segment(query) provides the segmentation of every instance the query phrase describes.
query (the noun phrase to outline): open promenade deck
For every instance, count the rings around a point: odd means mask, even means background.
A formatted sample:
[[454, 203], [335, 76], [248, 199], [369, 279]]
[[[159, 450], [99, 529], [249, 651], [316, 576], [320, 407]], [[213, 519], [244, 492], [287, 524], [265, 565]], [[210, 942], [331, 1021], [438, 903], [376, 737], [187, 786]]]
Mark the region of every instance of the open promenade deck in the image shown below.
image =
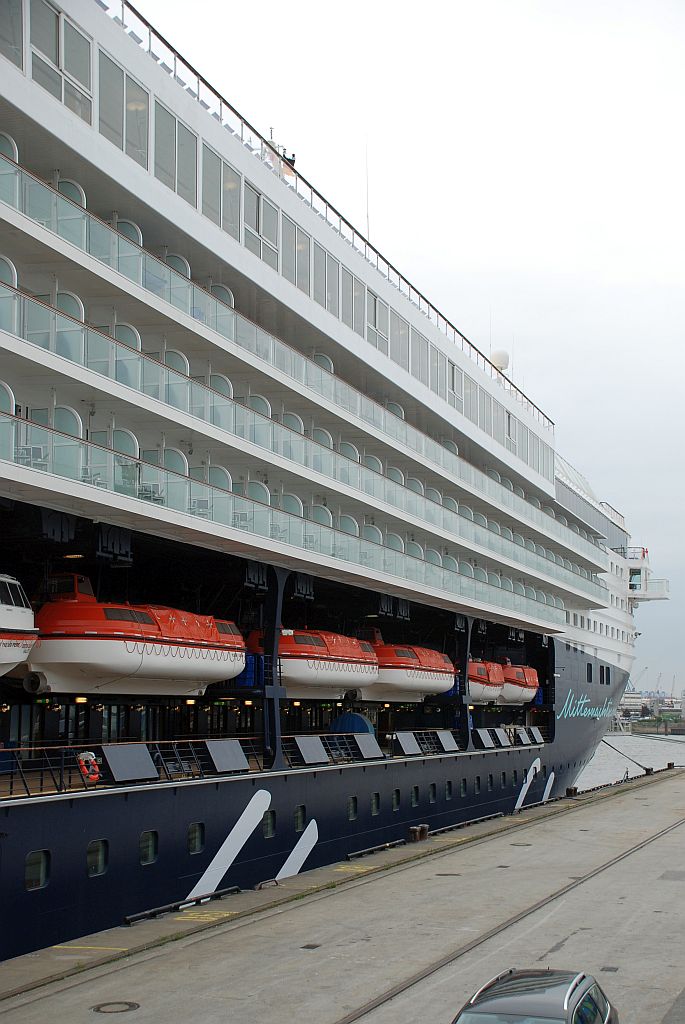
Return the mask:
[[448, 1024], [463, 1001], [487, 979], [510, 966], [561, 966], [595, 973], [619, 1011], [621, 1024], [683, 1024], [685, 1015], [685, 770], [674, 769], [447, 833], [351, 861], [308, 872], [282, 882], [127, 927], [116, 928], [0, 964], [0, 1013], [8, 1024], [45, 1024], [52, 1019], [91, 1024], [102, 1013], [120, 1012], [132, 1024], [175, 1022], [261, 1024], [295, 1016], [300, 1024], [396, 1024], [407, 1021]]

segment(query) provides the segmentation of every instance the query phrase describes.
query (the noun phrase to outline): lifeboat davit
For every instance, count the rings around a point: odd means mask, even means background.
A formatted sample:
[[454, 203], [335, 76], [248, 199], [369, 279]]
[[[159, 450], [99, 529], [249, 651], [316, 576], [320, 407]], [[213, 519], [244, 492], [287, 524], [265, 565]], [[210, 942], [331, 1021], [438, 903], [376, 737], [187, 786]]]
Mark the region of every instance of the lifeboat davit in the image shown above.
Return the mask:
[[537, 671], [533, 668], [526, 666], [514, 666], [507, 660], [502, 667], [504, 682], [500, 699], [501, 703], [521, 704], [528, 703], [534, 698], [539, 686]]
[[34, 615], [29, 601], [20, 583], [13, 577], [2, 574], [0, 578], [0, 676], [7, 674], [26, 661], [36, 643], [38, 631], [34, 623]]
[[503, 690], [504, 682], [503, 667], [496, 663], [473, 658], [468, 664], [468, 694], [470, 703], [482, 703], [497, 702], [500, 698]]
[[148, 695], [201, 695], [208, 685], [233, 678], [245, 668], [245, 647], [243, 639], [234, 623], [163, 606], [98, 602], [85, 576], [63, 575], [49, 581], [49, 599], [36, 616], [40, 641], [29, 661], [29, 674], [25, 680], [26, 688], [36, 692], [46, 688], [53, 692]]
[[406, 702], [422, 701], [425, 696], [447, 692], [454, 684], [455, 672], [453, 663], [448, 656], [434, 650], [405, 644], [385, 644], [378, 633], [377, 638], [372, 644], [379, 664], [378, 682], [373, 691], [372, 699]]
[[[367, 689], [374, 689], [378, 679], [378, 660], [371, 644], [354, 638], [325, 631], [302, 629], [281, 629], [279, 644], [279, 658], [282, 683], [289, 697], [308, 699], [339, 699], [355, 690], [359, 699], [366, 698]], [[263, 653], [263, 630], [251, 632], [247, 639], [247, 651], [259, 654]]]

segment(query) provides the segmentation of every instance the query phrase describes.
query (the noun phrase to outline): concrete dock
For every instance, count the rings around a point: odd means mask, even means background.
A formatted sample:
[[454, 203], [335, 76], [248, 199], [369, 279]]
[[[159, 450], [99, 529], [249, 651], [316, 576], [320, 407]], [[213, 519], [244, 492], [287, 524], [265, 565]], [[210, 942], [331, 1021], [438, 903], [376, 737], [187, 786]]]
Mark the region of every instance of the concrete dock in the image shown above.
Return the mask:
[[263, 1024], [294, 1014], [302, 1024], [395, 1024], [399, 1021], [448, 1024], [466, 998], [487, 979], [510, 966], [548, 966], [593, 972], [619, 1010], [621, 1024], [684, 1024], [685, 1011], [685, 771], [676, 769], [432, 837], [428, 840], [302, 874], [277, 885], [243, 893], [130, 927], [116, 928], [0, 964], [0, 1013], [8, 1024], [43, 1024], [56, 1018], [84, 1024], [104, 1013], [123, 1013], [132, 1024], [182, 1021]]

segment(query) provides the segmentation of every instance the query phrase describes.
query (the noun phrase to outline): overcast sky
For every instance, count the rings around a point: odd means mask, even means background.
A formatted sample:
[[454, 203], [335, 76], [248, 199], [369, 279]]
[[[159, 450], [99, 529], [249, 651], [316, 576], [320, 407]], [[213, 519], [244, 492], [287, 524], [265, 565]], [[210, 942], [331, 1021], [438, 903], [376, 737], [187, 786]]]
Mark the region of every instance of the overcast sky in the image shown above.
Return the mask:
[[650, 688], [685, 689], [685, 670], [679, 641], [684, 622], [685, 432], [685, 131], [685, 4], [680, 0], [423, 0], [350, 0], [336, 5], [305, 0], [240, 4], [202, 0], [191, 8], [186, 0], [140, 0], [141, 12], [258, 130], [297, 154], [297, 168], [362, 231], [366, 230], [366, 164], [368, 151], [370, 240], [484, 352], [504, 348], [512, 354], [514, 379], [556, 422], [556, 449], [588, 477], [597, 495], [624, 513], [635, 544], [648, 546], [654, 576], [671, 578], [671, 601], [642, 606], [635, 617], [641, 636], [634, 675]]

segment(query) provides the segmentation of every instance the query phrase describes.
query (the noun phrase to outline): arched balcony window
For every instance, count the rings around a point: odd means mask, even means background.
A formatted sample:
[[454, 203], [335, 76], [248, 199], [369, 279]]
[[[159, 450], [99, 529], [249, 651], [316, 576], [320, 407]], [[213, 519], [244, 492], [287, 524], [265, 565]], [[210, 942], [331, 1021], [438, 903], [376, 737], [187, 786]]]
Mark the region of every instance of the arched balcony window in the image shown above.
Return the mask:
[[358, 521], [354, 517], [344, 514], [339, 517], [339, 527], [342, 532], [352, 536], [358, 537], [360, 532]]

